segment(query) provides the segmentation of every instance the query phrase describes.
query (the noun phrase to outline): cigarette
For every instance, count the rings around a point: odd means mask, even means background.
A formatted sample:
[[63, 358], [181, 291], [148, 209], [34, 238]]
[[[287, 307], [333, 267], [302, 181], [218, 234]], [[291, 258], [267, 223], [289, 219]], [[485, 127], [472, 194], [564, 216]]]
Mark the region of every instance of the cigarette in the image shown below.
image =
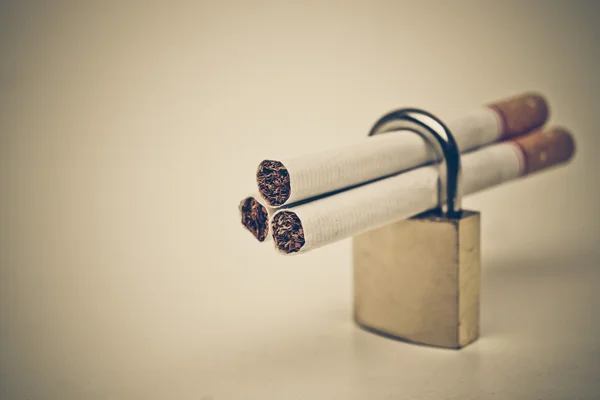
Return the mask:
[[[300, 201], [423, 165], [437, 158], [428, 145], [419, 135], [404, 133], [379, 135], [363, 139], [359, 142], [331, 150], [318, 152], [307, 156], [275, 160], [263, 160], [258, 167], [256, 177], [260, 195], [268, 206], [275, 207], [292, 204]], [[548, 118], [549, 111], [546, 100], [538, 94], [528, 93], [481, 107], [452, 120], [447, 124], [452, 133], [461, 152], [466, 151], [501, 140], [518, 136], [542, 126]]]
[[271, 237], [269, 220], [273, 213], [274, 209], [265, 204], [258, 194], [253, 194], [244, 198], [239, 205], [239, 210], [241, 222], [244, 227], [260, 242], [270, 241]]
[[[306, 252], [396, 221], [408, 218], [434, 208], [438, 205], [438, 168], [434, 165], [419, 168], [357, 187], [331, 196], [274, 212], [271, 222], [275, 247], [281, 252], [287, 254]], [[462, 194], [468, 195], [571, 160], [575, 150], [574, 140], [568, 131], [558, 127], [532, 133], [467, 153], [462, 158]]]

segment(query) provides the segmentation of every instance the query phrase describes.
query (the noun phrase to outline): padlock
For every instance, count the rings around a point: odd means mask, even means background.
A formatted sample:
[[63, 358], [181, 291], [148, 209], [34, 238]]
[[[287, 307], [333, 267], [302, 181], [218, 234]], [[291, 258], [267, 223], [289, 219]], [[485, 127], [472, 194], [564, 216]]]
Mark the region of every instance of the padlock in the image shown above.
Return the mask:
[[384, 116], [373, 126], [370, 135], [401, 129], [411, 131], [422, 136], [437, 153], [439, 164], [438, 197], [439, 207], [412, 218], [387, 225], [353, 237], [354, 290], [354, 316], [357, 323], [369, 331], [415, 343], [439, 347], [460, 349], [479, 338], [480, 290], [480, 213], [461, 209], [460, 179], [461, 175], [460, 154], [450, 131], [441, 121], [431, 114], [419, 109], [400, 109]]

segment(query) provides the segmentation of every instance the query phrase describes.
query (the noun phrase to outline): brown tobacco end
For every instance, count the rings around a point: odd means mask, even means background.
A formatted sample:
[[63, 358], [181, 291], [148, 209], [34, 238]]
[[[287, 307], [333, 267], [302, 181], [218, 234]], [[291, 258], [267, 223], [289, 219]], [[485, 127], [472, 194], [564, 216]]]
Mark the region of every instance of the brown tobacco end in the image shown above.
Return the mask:
[[540, 127], [545, 123], [549, 116], [549, 108], [546, 99], [541, 95], [534, 93], [526, 93], [521, 95], [506, 99], [489, 105], [488, 107], [494, 110], [499, 116], [502, 122], [502, 137], [507, 138], [518, 136]]
[[278, 249], [287, 254], [299, 251], [305, 243], [305, 238], [302, 224], [298, 216], [294, 212], [288, 211], [283, 211], [278, 213], [273, 217], [272, 224], [273, 238]]
[[512, 140], [522, 151], [524, 163], [524, 167], [522, 175], [526, 175], [567, 161], [571, 159], [575, 153], [575, 144], [572, 134], [565, 129], [560, 127], [554, 127], [542, 131], [538, 131]]
[[289, 173], [285, 166], [280, 161], [264, 160], [259, 165], [256, 177], [259, 190], [260, 193], [269, 206], [277, 207], [282, 205], [290, 198], [291, 188]]
[[259, 242], [263, 242], [267, 238], [269, 227], [267, 208], [262, 205], [253, 197], [246, 197], [240, 204], [241, 221], [244, 227], [254, 235]]

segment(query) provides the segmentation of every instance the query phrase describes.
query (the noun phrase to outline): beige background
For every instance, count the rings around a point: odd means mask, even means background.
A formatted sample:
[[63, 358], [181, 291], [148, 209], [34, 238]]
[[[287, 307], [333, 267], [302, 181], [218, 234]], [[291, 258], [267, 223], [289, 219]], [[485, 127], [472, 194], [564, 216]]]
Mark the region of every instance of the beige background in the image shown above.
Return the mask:
[[[600, 114], [599, 4], [570, 1], [510, 2], [241, 2], [210, 3], [85, 2], [0, 4], [0, 398], [4, 400], [69, 399], [402, 399], [407, 398], [588, 399], [600, 396], [600, 325], [597, 321], [600, 298], [600, 236], [598, 163]], [[284, 257], [258, 245], [238, 225], [236, 206], [250, 185], [256, 162], [269, 155], [297, 154], [362, 136], [378, 116], [396, 106], [418, 105], [445, 117], [461, 109], [530, 89], [543, 91], [552, 103], [552, 122], [574, 130], [579, 154], [571, 165], [468, 198], [465, 205], [483, 212], [483, 259], [482, 340], [460, 352], [436, 350], [393, 341], [360, 330], [351, 322], [351, 264], [349, 240], [299, 257]]]

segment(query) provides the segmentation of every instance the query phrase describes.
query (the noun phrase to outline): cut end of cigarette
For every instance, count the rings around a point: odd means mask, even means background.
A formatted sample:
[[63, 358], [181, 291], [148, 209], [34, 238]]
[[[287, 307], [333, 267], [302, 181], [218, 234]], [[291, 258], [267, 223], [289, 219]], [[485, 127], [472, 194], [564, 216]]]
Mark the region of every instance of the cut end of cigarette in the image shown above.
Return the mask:
[[276, 214], [273, 218], [272, 222], [273, 238], [278, 249], [286, 254], [297, 252], [305, 245], [305, 239], [302, 224], [298, 216], [294, 212], [288, 211], [283, 211]]
[[499, 101], [488, 106], [498, 114], [502, 122], [502, 136], [508, 138], [518, 136], [542, 126], [547, 120], [549, 116], [549, 107], [547, 101], [541, 94], [535, 93], [526, 93], [521, 95]]
[[254, 197], [246, 197], [240, 204], [241, 221], [244, 227], [254, 235], [259, 242], [263, 242], [266, 238], [268, 234], [269, 228], [268, 213], [266, 207], [262, 206]]
[[280, 161], [264, 160], [259, 165], [256, 177], [260, 194], [264, 198], [268, 205], [275, 207], [283, 205], [290, 198], [291, 189], [289, 173], [285, 166]]
[[524, 136], [513, 139], [513, 142], [521, 149], [525, 165], [524, 164], [523, 176], [549, 167], [567, 162], [572, 159], [575, 154], [576, 150], [575, 142], [572, 134], [564, 128], [560, 127], [553, 127], [542, 131], [538, 131]]

